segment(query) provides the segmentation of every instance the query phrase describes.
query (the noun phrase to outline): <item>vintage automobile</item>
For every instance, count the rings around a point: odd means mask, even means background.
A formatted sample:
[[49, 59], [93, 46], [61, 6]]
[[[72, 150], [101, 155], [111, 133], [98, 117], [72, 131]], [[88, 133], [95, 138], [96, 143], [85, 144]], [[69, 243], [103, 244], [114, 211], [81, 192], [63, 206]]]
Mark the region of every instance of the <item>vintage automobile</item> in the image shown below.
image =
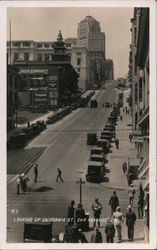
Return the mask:
[[99, 155], [103, 156], [104, 160], [104, 163], [107, 163], [108, 161], [105, 156], [103, 148], [99, 147], [93, 147], [92, 149], [91, 147], [90, 155], [95, 155], [99, 156]]
[[90, 108], [97, 108], [98, 104], [97, 100], [93, 99], [90, 101]]
[[88, 160], [92, 161], [101, 162], [103, 165], [104, 163], [104, 158], [103, 154], [98, 155], [96, 154], [92, 154], [91, 156], [90, 154], [90, 159]]
[[47, 128], [45, 121], [40, 120], [35, 123], [40, 127], [41, 131]]
[[109, 146], [110, 148], [109, 141], [104, 139], [99, 139], [97, 142], [97, 146], [100, 147], [102, 147], [104, 151], [105, 154], [109, 152]]
[[87, 145], [96, 145], [97, 143], [97, 134], [95, 133], [87, 133], [87, 142], [86, 140]]
[[89, 182], [99, 183], [103, 181], [104, 179], [104, 164], [100, 163], [102, 162], [93, 161], [89, 161], [88, 166], [86, 177], [86, 181]]

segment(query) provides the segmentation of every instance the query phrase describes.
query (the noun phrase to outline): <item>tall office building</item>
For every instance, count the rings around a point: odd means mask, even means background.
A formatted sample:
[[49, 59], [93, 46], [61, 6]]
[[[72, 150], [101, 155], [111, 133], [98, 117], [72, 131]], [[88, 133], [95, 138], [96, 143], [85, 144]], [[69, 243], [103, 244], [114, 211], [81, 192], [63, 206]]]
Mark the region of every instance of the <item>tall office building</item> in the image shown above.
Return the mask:
[[100, 24], [97, 20], [90, 16], [86, 16], [86, 18], [81, 21], [78, 25], [77, 34], [77, 40], [78, 46], [82, 46], [86, 47], [89, 53], [90, 59], [90, 82], [93, 84], [101, 84], [105, 79], [105, 33], [101, 31]]
[[86, 16], [86, 18], [79, 23], [78, 26], [77, 34], [78, 36], [78, 44], [86, 46], [89, 52], [103, 52], [105, 57], [105, 33], [103, 32], [101, 32], [100, 24], [97, 20], [90, 16]]

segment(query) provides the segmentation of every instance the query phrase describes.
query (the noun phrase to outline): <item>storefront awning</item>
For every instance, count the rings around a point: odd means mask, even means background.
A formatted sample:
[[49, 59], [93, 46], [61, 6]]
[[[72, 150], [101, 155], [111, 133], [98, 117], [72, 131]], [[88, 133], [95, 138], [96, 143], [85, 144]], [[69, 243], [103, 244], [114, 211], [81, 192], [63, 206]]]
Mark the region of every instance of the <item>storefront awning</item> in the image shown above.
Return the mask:
[[146, 161], [145, 157], [139, 167], [138, 171], [140, 172], [144, 165]]
[[138, 175], [139, 179], [143, 178], [143, 177], [149, 169], [149, 165], [147, 165], [143, 170], [140, 174], [139, 172], [139, 177]]
[[149, 173], [146, 177], [146, 178], [142, 183], [143, 190], [145, 191], [149, 189]]

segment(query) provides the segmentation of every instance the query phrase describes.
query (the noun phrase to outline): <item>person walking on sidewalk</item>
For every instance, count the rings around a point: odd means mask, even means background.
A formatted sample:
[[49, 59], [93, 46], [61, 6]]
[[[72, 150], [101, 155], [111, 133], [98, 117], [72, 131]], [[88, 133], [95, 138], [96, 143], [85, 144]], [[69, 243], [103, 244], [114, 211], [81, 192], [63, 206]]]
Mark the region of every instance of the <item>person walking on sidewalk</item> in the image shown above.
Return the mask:
[[132, 144], [132, 134], [130, 132], [129, 137], [129, 139]]
[[17, 193], [19, 196], [20, 192], [20, 186], [21, 184], [20, 175], [17, 179]]
[[68, 217], [67, 215], [68, 219], [68, 225], [74, 225], [75, 211], [74, 204], [75, 206], [75, 201], [73, 200], [72, 199], [71, 203], [68, 208]]
[[34, 182], [37, 182], [38, 174], [38, 164], [36, 164], [34, 168]]
[[94, 216], [94, 223], [93, 228], [95, 228], [96, 224], [97, 221], [98, 223], [98, 227], [100, 227], [100, 219], [101, 211], [103, 208], [101, 204], [102, 203], [100, 203], [98, 198], [95, 199], [95, 204], [92, 205], [93, 214]]
[[56, 181], [57, 183], [59, 178], [63, 183], [64, 181], [62, 177], [62, 172], [60, 168], [57, 168], [58, 174], [57, 179], [56, 177]]
[[129, 241], [133, 241], [134, 235], [134, 227], [136, 219], [136, 215], [134, 211], [133, 212], [131, 206], [128, 206], [127, 210], [128, 210], [126, 213], [126, 224], [128, 228], [128, 239]]
[[143, 218], [143, 210], [144, 204], [144, 200], [143, 196], [140, 196], [139, 194], [138, 201], [138, 216], [139, 220], [141, 218]]
[[133, 207], [133, 203], [136, 191], [135, 190], [132, 183], [131, 185], [130, 183], [129, 191], [128, 189], [129, 202], [132, 207]]
[[119, 205], [119, 200], [117, 194], [116, 196], [116, 191], [113, 191], [113, 195], [111, 197], [109, 201], [109, 206], [111, 206], [111, 217], [116, 210], [116, 207], [120, 206]]
[[95, 229], [91, 236], [91, 243], [102, 243], [102, 235], [98, 228], [95, 228]]
[[125, 161], [122, 166], [123, 173], [126, 174], [127, 170], [127, 163]]
[[116, 149], [120, 148], [119, 147], [119, 139], [117, 138], [115, 138], [115, 141]]
[[122, 225], [123, 215], [121, 211], [119, 205], [116, 209], [116, 212], [113, 213], [114, 223], [115, 229], [117, 233], [117, 234], [118, 241], [116, 242], [120, 243], [122, 240], [122, 232], [121, 234], [122, 229]]
[[106, 228], [105, 226], [106, 241], [108, 243], [113, 243], [114, 241], [115, 233], [115, 229], [114, 225], [113, 220], [112, 218], [108, 218], [107, 221]]

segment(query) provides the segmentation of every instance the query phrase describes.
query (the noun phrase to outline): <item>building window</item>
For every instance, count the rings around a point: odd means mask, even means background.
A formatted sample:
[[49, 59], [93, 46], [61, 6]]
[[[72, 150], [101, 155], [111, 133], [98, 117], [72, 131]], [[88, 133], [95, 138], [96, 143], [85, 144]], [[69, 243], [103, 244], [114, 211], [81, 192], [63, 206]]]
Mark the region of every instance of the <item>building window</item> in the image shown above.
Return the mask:
[[15, 52], [14, 55], [14, 59], [15, 61], [19, 59], [19, 53]]
[[77, 58], [77, 65], [81, 65], [81, 58]]
[[42, 43], [37, 43], [37, 48], [42, 48]]
[[42, 61], [42, 54], [37, 54], [37, 61]]
[[49, 48], [49, 44], [47, 43], [45, 43], [44, 46], [44, 48]]
[[49, 54], [45, 54], [44, 57], [44, 59], [45, 61], [49, 61]]
[[142, 100], [142, 79], [140, 79], [139, 82], [139, 98], [141, 102]]
[[29, 54], [30, 53], [26, 52], [24, 54], [24, 59], [25, 61], [29, 61]]
[[81, 52], [77, 52], [76, 55], [78, 56], [83, 54]]
[[78, 72], [80, 72], [80, 68], [78, 68]]
[[20, 47], [20, 42], [13, 42], [12, 45], [14, 47]]
[[31, 46], [31, 42], [23, 42], [23, 47], [27, 47]]

